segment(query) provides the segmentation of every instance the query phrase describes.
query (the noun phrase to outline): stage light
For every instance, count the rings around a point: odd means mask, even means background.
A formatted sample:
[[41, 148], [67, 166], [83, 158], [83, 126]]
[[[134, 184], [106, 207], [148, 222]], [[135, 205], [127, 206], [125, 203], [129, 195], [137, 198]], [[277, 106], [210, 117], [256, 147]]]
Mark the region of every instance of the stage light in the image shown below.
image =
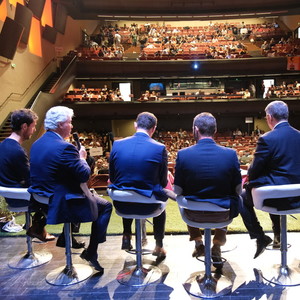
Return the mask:
[[194, 70], [198, 70], [199, 68], [199, 63], [195, 62], [193, 64], [193, 68]]

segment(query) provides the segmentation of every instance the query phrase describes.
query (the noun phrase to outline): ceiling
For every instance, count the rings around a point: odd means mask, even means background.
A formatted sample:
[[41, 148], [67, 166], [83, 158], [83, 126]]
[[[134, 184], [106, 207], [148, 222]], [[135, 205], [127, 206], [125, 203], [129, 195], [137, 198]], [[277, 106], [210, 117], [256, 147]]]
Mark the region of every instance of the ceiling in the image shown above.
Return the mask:
[[238, 18], [244, 18], [287, 15], [296, 14], [300, 14], [300, 0], [252, 0], [248, 1], [242, 0], [150, 0], [114, 0], [110, 1], [106, 0], [55, 0], [66, 6], [69, 14], [72, 18], [89, 20], [93, 19], [106, 20], [161, 20], [166, 21], [183, 20], [206, 20]]

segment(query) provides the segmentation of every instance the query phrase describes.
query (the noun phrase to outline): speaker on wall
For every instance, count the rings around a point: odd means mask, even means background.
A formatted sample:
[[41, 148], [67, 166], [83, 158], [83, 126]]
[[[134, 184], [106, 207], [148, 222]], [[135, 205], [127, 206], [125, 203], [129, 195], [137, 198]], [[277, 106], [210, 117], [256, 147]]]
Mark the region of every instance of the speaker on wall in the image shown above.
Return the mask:
[[45, 2], [47, 0], [29, 0], [28, 4], [28, 8], [32, 11], [34, 16], [39, 19], [41, 19], [43, 13]]
[[7, 58], [12, 60], [13, 59], [18, 45], [22, 35], [24, 29], [23, 25], [20, 24], [12, 19], [8, 18], [7, 16], [3, 25], [2, 30], [0, 34], [0, 56]]
[[59, 4], [56, 6], [54, 24], [54, 28], [60, 33], [64, 34], [65, 32], [66, 23], [67, 19], [67, 11], [65, 7], [63, 5]]
[[20, 24], [24, 26], [24, 30], [20, 41], [26, 44], [28, 43], [29, 34], [30, 34], [31, 23], [33, 15], [32, 11], [19, 3], [17, 3], [16, 9], [15, 16], [14, 20]]
[[43, 32], [42, 37], [46, 40], [53, 44], [55, 44], [57, 33], [56, 29], [48, 25], [46, 25]]

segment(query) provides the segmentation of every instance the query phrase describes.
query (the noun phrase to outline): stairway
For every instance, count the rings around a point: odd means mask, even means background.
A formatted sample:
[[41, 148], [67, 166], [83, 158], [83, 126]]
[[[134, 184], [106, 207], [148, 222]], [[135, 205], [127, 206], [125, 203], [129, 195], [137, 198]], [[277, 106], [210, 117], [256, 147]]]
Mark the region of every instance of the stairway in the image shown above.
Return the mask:
[[2, 128], [0, 130], [0, 142], [2, 141], [10, 135], [12, 131], [11, 128], [11, 122], [9, 117], [3, 124]]

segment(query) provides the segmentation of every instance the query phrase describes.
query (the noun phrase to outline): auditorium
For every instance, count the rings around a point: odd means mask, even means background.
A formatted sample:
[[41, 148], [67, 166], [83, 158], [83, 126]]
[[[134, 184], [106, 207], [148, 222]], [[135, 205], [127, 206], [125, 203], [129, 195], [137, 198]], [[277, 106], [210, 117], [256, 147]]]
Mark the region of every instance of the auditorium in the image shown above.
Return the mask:
[[[297, 300], [300, 291], [299, 220], [300, 207], [293, 199], [289, 208], [275, 208], [265, 204], [274, 201], [300, 197], [300, 184], [297, 180], [298, 159], [297, 136], [287, 139], [287, 132], [275, 146], [276, 135], [271, 141], [271, 133], [284, 122], [297, 133], [300, 128], [300, 4], [297, 0], [278, 1], [207, 0], [113, 1], [85, 0], [0, 0], [0, 158], [1, 174], [6, 172], [3, 166], [8, 156], [1, 148], [7, 140], [16, 139], [25, 156], [30, 178], [27, 186], [4, 184], [0, 173], [0, 237], [3, 250], [0, 255], [0, 291], [3, 299], [162, 299], [184, 299], [209, 298], [246, 300], [255, 299]], [[81, 186], [83, 197], [101, 199], [111, 203], [112, 211], [107, 227], [104, 243], [100, 242], [96, 257], [87, 256], [97, 221], [67, 217], [71, 210], [53, 220], [55, 195], [45, 195], [35, 191], [33, 168], [41, 168], [44, 175], [49, 156], [43, 147], [37, 150], [37, 144], [51, 130], [73, 146], [76, 155], [87, 164], [90, 171], [86, 190]], [[140, 125], [153, 140], [148, 149], [160, 144], [165, 152], [165, 179], [169, 184], [161, 186], [169, 199], [165, 202], [151, 194], [152, 204], [136, 201], [134, 212], [125, 214], [120, 203], [146, 197], [147, 191], [125, 193], [129, 200], [120, 200], [116, 180], [121, 177], [118, 169], [120, 145], [139, 133]], [[194, 167], [207, 167], [209, 173], [229, 164], [230, 154], [234, 154], [239, 170], [236, 181], [240, 186], [240, 193], [236, 187], [238, 212], [234, 215], [232, 206], [219, 206], [207, 201], [201, 210], [182, 192], [186, 187], [179, 173], [188, 171], [177, 155], [195, 147], [203, 140], [211, 139], [223, 154], [211, 160], [212, 152], [207, 153], [207, 158], [194, 160]], [[252, 202], [252, 208], [266, 234], [263, 241], [251, 234], [242, 207], [249, 191]], [[272, 182], [249, 187], [254, 177], [254, 164], [267, 178], [269, 169], [281, 163], [289, 164], [288, 169], [279, 167], [273, 175]], [[212, 135], [203, 132], [195, 119], [203, 114], [216, 122]], [[33, 119], [17, 130], [14, 126], [13, 115], [19, 110], [29, 112]], [[46, 234], [30, 234], [30, 227], [41, 210]], [[156, 223], [163, 210], [165, 215], [164, 246], [157, 242]], [[69, 119], [59, 122], [48, 114], [56, 107], [63, 107]], [[144, 111], [157, 118], [150, 129], [137, 120]], [[147, 173], [138, 159], [141, 149], [132, 163], [138, 164], [130, 180], [135, 183], [137, 173]], [[190, 227], [202, 228], [201, 247], [192, 237]], [[162, 211], [137, 214], [137, 207], [158, 206]], [[233, 178], [233, 166], [221, 180], [218, 192]], [[133, 235], [125, 235], [125, 220], [133, 219]], [[57, 180], [66, 181], [67, 167], [58, 167]], [[225, 241], [214, 250], [218, 233], [225, 230]], [[288, 111], [283, 117], [272, 110], [274, 104]], [[187, 211], [203, 213], [202, 221], [188, 216]], [[27, 201], [26, 207], [11, 205], [15, 199]], [[68, 127], [52, 127], [51, 122], [66, 123]], [[219, 179], [207, 176], [199, 185]], [[134, 169], [127, 159], [126, 175]], [[44, 157], [37, 163], [34, 156], [43, 153]], [[127, 146], [126, 156], [137, 149]], [[275, 176], [288, 178], [276, 184]], [[160, 163], [149, 157], [152, 167]], [[21, 173], [21, 168], [15, 163], [14, 168]], [[72, 180], [82, 180], [71, 174]], [[230, 197], [226, 192], [222, 201]], [[77, 206], [81, 198], [76, 194]], [[226, 211], [226, 220], [220, 217]], [[194, 183], [190, 176], [185, 180]], [[269, 185], [275, 189], [264, 189]]]

